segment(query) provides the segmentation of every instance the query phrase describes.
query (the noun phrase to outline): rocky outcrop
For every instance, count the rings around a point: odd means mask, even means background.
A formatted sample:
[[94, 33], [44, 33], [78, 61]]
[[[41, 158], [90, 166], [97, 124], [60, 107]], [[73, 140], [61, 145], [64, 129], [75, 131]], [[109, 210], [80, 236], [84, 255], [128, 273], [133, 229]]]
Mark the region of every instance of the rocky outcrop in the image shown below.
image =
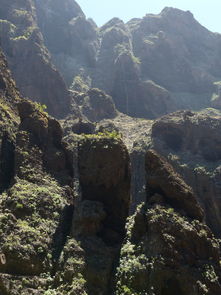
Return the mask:
[[91, 122], [85, 119], [81, 118], [82, 117], [73, 120], [72, 116], [68, 116], [63, 122], [62, 126], [64, 131], [65, 136], [66, 135], [74, 133], [77, 134], [93, 134], [95, 131], [95, 125]]
[[211, 33], [203, 27], [196, 21], [191, 13], [171, 8], [166, 8], [158, 15], [147, 14], [143, 19], [133, 19], [125, 25], [119, 18], [114, 18], [99, 29], [100, 45], [97, 51], [97, 61], [95, 64], [91, 78], [93, 87], [97, 87], [103, 90], [112, 96], [118, 110], [132, 116], [150, 118], [156, 118], [162, 115], [178, 109], [188, 108], [197, 109], [210, 105], [210, 99], [213, 88], [213, 82], [220, 80], [220, 55], [219, 50], [221, 39], [219, 35]]
[[[101, 46], [99, 51], [95, 74], [92, 82], [95, 86], [105, 90], [109, 94], [113, 97], [115, 103], [118, 110], [131, 116], [140, 117], [154, 118], [166, 113], [171, 102], [170, 94], [163, 88], [151, 81], [142, 81], [140, 74], [140, 60], [134, 54], [133, 47], [131, 41], [131, 34], [129, 29], [120, 19], [114, 18], [106, 24], [100, 29], [101, 42]], [[159, 109], [159, 104], [162, 106]]]
[[185, 12], [174, 8], [166, 7], [159, 15], [147, 14], [143, 19], [133, 20], [128, 23], [133, 37], [133, 43], [135, 55], [141, 59], [141, 67], [142, 75], [148, 77], [169, 90], [175, 92], [187, 92], [198, 93], [208, 92], [211, 88], [213, 79], [220, 76], [219, 55], [218, 49], [221, 40], [219, 35], [211, 33], [197, 22], [189, 11]]
[[211, 33], [203, 27], [196, 21], [191, 13], [171, 8], [165, 8], [159, 15], [147, 14], [143, 19], [133, 19], [126, 24], [118, 19], [113, 19], [100, 29], [101, 39], [101, 46], [98, 57], [97, 68], [97, 74], [93, 80], [94, 85], [105, 90], [108, 94], [112, 95], [116, 105], [119, 110], [132, 116], [150, 118], [155, 118], [175, 110], [184, 108], [197, 109], [210, 105], [210, 99], [213, 88], [213, 82], [218, 80], [221, 75], [220, 68], [220, 54], [219, 50], [221, 39], [219, 35]]
[[[128, 221], [126, 238], [121, 250], [119, 266], [117, 270], [116, 281], [116, 294], [157, 294], [155, 295], [180, 294], [184, 295], [191, 294], [219, 294], [221, 290], [219, 282], [220, 270], [219, 262], [220, 258], [219, 241], [215, 239], [210, 229], [204, 224], [196, 219], [202, 219], [202, 210], [199, 206], [191, 190], [184, 182], [179, 175], [176, 174], [170, 164], [153, 150], [148, 150], [146, 157], [146, 179], [147, 183], [146, 190], [146, 201], [139, 205], [135, 213]], [[188, 214], [191, 218], [187, 217]]]
[[[125, 24], [119, 18], [114, 18], [106, 24], [100, 28], [99, 33], [101, 37], [101, 43], [98, 58], [95, 75], [93, 83], [98, 88], [102, 89], [110, 95], [114, 87], [115, 77], [116, 61], [120, 53], [124, 53], [129, 56], [129, 62], [130, 60], [130, 55], [132, 51], [130, 40], [130, 36], [129, 32], [126, 28]], [[133, 62], [131, 62], [132, 69], [134, 65]], [[136, 68], [134, 68], [134, 72], [136, 76]]]
[[153, 146], [159, 153], [167, 157], [177, 171], [183, 176], [185, 180], [195, 191], [199, 201], [205, 210], [207, 222], [218, 236], [220, 233], [220, 171], [220, 145], [221, 141], [220, 136], [220, 131], [221, 117], [218, 111], [212, 109], [208, 109], [198, 114], [193, 112], [183, 111], [174, 113], [157, 120], [153, 125], [152, 132]]
[[98, 45], [98, 39], [96, 31], [96, 26], [86, 19], [84, 14], [78, 4], [74, 1], [67, 0], [63, 1], [49, 1], [37, 0], [35, 3], [39, 26], [43, 35], [47, 47], [51, 53], [53, 61], [63, 76], [68, 86], [70, 86], [73, 81], [74, 77], [78, 75], [82, 69], [91, 74], [91, 69], [95, 66], [96, 58], [96, 53]]
[[116, 117], [117, 113], [114, 103], [111, 97], [99, 89], [92, 88], [85, 93], [75, 93], [74, 95], [74, 99], [77, 104], [78, 105], [82, 115], [86, 117], [89, 121], [96, 122], [100, 121], [104, 119], [108, 119]]
[[149, 195], [149, 201], [154, 202], [160, 200], [162, 203], [166, 198], [166, 203], [170, 204], [173, 207], [184, 212], [188, 216], [201, 221], [203, 220], [203, 212], [199, 205], [198, 206], [197, 200], [192, 191], [185, 183], [181, 178], [166, 161], [153, 150], [149, 150], [146, 155], [147, 187]]
[[[60, 181], [70, 185], [72, 178], [72, 171], [73, 169], [70, 155], [65, 145], [62, 141], [63, 132], [59, 123], [55, 119], [51, 118], [45, 113], [40, 110], [38, 104], [23, 100], [18, 105], [19, 114], [21, 119], [21, 123], [19, 127], [19, 132], [17, 135], [17, 147], [18, 145], [16, 156], [16, 166], [18, 170], [18, 175], [22, 178], [25, 160], [31, 163], [33, 158], [29, 151], [32, 147], [39, 150], [40, 161], [45, 169], [56, 178]], [[24, 149], [30, 156], [27, 160], [24, 156]], [[36, 162], [34, 165], [40, 166]]]
[[82, 199], [87, 200], [100, 202], [103, 204], [106, 217], [103, 222], [105, 230], [100, 232], [109, 243], [113, 243], [120, 240], [124, 231], [125, 222], [128, 215], [130, 200], [130, 178], [129, 159], [127, 151], [125, 147], [119, 139], [103, 134], [105, 135], [95, 135], [90, 138], [82, 140], [80, 144], [78, 157], [79, 161], [79, 176], [82, 192]]
[[218, 82], [214, 82], [215, 90], [215, 91], [212, 96], [211, 99], [211, 106], [214, 108], [221, 109], [221, 81], [216, 81]]
[[12, 180], [14, 172], [14, 157], [15, 131], [18, 127], [19, 121], [19, 117], [15, 105], [20, 101], [20, 97], [18, 92], [12, 79], [9, 71], [7, 65], [5, 58], [1, 50], [0, 53], [0, 193], [6, 188], [8, 188]]
[[[120, 138], [114, 138], [111, 134], [93, 135], [80, 141], [78, 158], [79, 162], [79, 177], [82, 195], [82, 202], [77, 206], [73, 221], [73, 235], [80, 239], [86, 254], [87, 267], [86, 268], [86, 277], [89, 294], [94, 294], [98, 293], [105, 294], [112, 292], [114, 270], [118, 258], [120, 246], [125, 234], [125, 227], [126, 219], [129, 213], [130, 199], [130, 174], [129, 157], [127, 151]], [[96, 261], [90, 258], [96, 256]]]
[[27, 0], [20, 3], [16, 3], [13, 1], [8, 1], [1, 3], [0, 25], [1, 37], [1, 46], [8, 59], [9, 65], [18, 86], [22, 94], [34, 100], [47, 105], [49, 114], [59, 117], [64, 117], [68, 112], [70, 108], [70, 97], [62, 78], [51, 62], [50, 55], [44, 44], [42, 35], [38, 28], [36, 15], [33, 0]]
[[[69, 231], [68, 226], [66, 208], [70, 208], [70, 201], [73, 197], [71, 186], [67, 189], [64, 184], [70, 184], [72, 175], [67, 164], [68, 152], [61, 139], [62, 135], [59, 123], [41, 111], [40, 105], [21, 98], [10, 75], [4, 58], [1, 52], [0, 57], [0, 72], [1, 88], [0, 98], [1, 104], [0, 133], [1, 147], [0, 176], [1, 191], [0, 214], [1, 223], [0, 236], [0, 294], [29, 294], [38, 291], [43, 292], [48, 284], [48, 279], [41, 281], [40, 274], [47, 272], [52, 272], [56, 254], [63, 244]], [[49, 159], [49, 153], [52, 159], [53, 167]], [[64, 219], [67, 224], [61, 228]], [[61, 233], [58, 240], [57, 232]]]
[[[18, 104], [18, 109], [21, 121], [16, 133], [12, 158], [14, 169], [9, 189], [1, 196], [1, 217], [2, 221], [1, 230], [1, 254], [5, 259], [0, 266], [0, 272], [15, 276], [26, 276], [33, 275], [37, 276], [48, 271], [52, 271], [53, 265], [53, 246], [56, 241], [55, 233], [59, 225], [61, 217], [66, 206], [68, 206], [68, 194], [63, 186], [66, 184], [71, 184], [72, 175], [71, 168], [68, 164], [68, 153], [65, 147], [62, 143], [62, 134], [59, 123], [38, 109], [38, 105], [22, 99]], [[3, 293], [7, 292], [7, 280], [3, 279], [0, 288]], [[38, 288], [41, 284], [38, 278]], [[25, 289], [25, 285], [19, 287]], [[14, 280], [11, 276], [12, 285]]]
[[[69, 145], [62, 140], [62, 130], [59, 123], [44, 111], [41, 104], [36, 103], [20, 98], [2, 55], [0, 59], [1, 65], [1, 106], [12, 116], [10, 133], [0, 132], [1, 144], [1, 168], [0, 237], [0, 294], [30, 294], [38, 292], [60, 294], [75, 293], [88, 294], [106, 294], [112, 290], [115, 265], [118, 259], [120, 246], [125, 234], [125, 225], [129, 210], [130, 194], [130, 180], [129, 157], [126, 149], [117, 133], [106, 133], [86, 136], [72, 135], [78, 146], [77, 150], [71, 144], [71, 137], [69, 133]], [[2, 111], [1, 124], [6, 123], [5, 116]], [[91, 95], [95, 92], [106, 97], [102, 92], [92, 90]], [[82, 189], [77, 190], [76, 181], [80, 183]], [[82, 190], [82, 197], [78, 191]]]
[[194, 294], [208, 294], [215, 295], [220, 293], [221, 287], [219, 283], [219, 276], [220, 270], [219, 261], [220, 257], [218, 240], [215, 239], [208, 227], [196, 220], [191, 220], [182, 216], [167, 205], [148, 205], [142, 204], [137, 209], [136, 213], [130, 219], [127, 226], [127, 234], [124, 245], [121, 250], [120, 263], [117, 274], [116, 294], [141, 294], [172, 295], [179, 294], [183, 295]]

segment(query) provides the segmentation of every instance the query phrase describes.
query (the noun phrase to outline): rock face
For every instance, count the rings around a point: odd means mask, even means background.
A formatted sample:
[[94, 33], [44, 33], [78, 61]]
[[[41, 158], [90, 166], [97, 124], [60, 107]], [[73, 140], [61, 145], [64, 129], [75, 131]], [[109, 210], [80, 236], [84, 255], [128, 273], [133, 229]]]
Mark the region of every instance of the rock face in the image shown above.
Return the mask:
[[[91, 20], [87, 20], [76, 1], [24, 0], [17, 3], [10, 0], [1, 0], [0, 19], [1, 43], [19, 87], [23, 94], [42, 103], [32, 102], [21, 97], [9, 72], [5, 58], [0, 51], [0, 295], [32, 294], [75, 295], [133, 295], [221, 295], [220, 238], [221, 219], [220, 186], [221, 141], [220, 134], [221, 114], [219, 110], [220, 58], [220, 35], [209, 32], [195, 21], [191, 13], [169, 8], [164, 9], [159, 15], [147, 15], [142, 19], [134, 19], [125, 24], [116, 17], [99, 29]], [[188, 111], [178, 111], [155, 120], [133, 118], [128, 115], [153, 119], [182, 107], [199, 108], [210, 104], [217, 108], [198, 112]], [[58, 121], [48, 115], [41, 103], [47, 104], [50, 113], [62, 118], [63, 129]], [[70, 87], [68, 92], [64, 81], [51, 61], [50, 57]], [[218, 87], [215, 96], [210, 100], [214, 85]], [[127, 114], [118, 113], [117, 109]]]
[[19, 123], [19, 117], [15, 105], [20, 99], [19, 93], [15, 87], [15, 84], [11, 77], [10, 73], [8, 69], [6, 61], [2, 51], [0, 51], [0, 190], [1, 192], [10, 185], [13, 176], [14, 170], [14, 165], [13, 161], [14, 157], [14, 148], [15, 138], [14, 133]]
[[[147, 14], [143, 19], [133, 19], [126, 24], [118, 18], [114, 18], [98, 30], [86, 17], [74, 1], [71, 5], [67, 0], [64, 4], [52, 5], [51, 0], [44, 4], [37, 0], [36, 5], [39, 24], [56, 66], [60, 69], [69, 86], [75, 76], [83, 76], [87, 77], [89, 85], [103, 90], [112, 96], [119, 111], [136, 117], [155, 118], [175, 110], [186, 108], [198, 109], [210, 105], [210, 99], [213, 88], [213, 82], [219, 81], [221, 76], [220, 65], [220, 49], [221, 40], [220, 35], [209, 32], [196, 21], [191, 13], [171, 8], [166, 8], [158, 15]], [[60, 45], [54, 44], [52, 38], [56, 34], [61, 40]], [[59, 10], [65, 11], [61, 16]]]
[[117, 113], [112, 97], [111, 97], [102, 91], [98, 89], [91, 88], [90, 90], [89, 90], [85, 93], [75, 93], [74, 96], [75, 101], [79, 107], [82, 114], [84, 116], [90, 121], [93, 122], [100, 121], [103, 119], [109, 119], [113, 118], [117, 116]]
[[220, 109], [221, 107], [221, 81], [218, 81], [214, 83], [216, 89], [214, 90], [217, 92], [213, 93], [211, 100], [211, 106], [215, 108]]
[[76, 204], [76, 209], [74, 213], [73, 220], [72, 234], [81, 244], [85, 252], [86, 265], [85, 270], [85, 278], [87, 282], [88, 290], [88, 294], [107, 294], [112, 293], [114, 277], [114, 272], [119, 255], [120, 246], [125, 235], [125, 227], [126, 219], [129, 213], [130, 199], [130, 165], [128, 153], [120, 138], [114, 137], [110, 134], [100, 134], [98, 135], [91, 135], [82, 137], [78, 144], [78, 171], [81, 190], [81, 198]]
[[50, 55], [44, 44], [42, 35], [38, 28], [36, 15], [33, 0], [28, 0], [17, 3], [11, 1], [4, 1], [1, 4], [0, 23], [1, 41], [2, 48], [8, 59], [9, 65], [18, 86], [22, 94], [23, 95], [47, 105], [49, 113], [58, 117], [63, 117], [68, 113], [70, 106], [70, 98], [64, 82], [62, 78], [51, 62]]
[[[190, 12], [167, 7], [158, 15], [148, 14], [141, 19], [133, 19], [126, 24], [118, 18], [114, 18], [99, 29], [92, 20], [86, 18], [78, 4], [74, 1], [67, 0], [61, 1], [27, 0], [21, 3], [3, 2], [1, 13], [1, 42], [18, 85], [24, 95], [47, 104], [51, 114], [58, 116], [63, 116], [67, 114], [69, 105], [69, 98], [61, 73], [68, 87], [76, 85], [76, 81], [82, 80], [87, 88], [84, 93], [91, 87], [100, 89], [111, 95], [118, 110], [130, 116], [154, 119], [177, 109], [189, 109], [198, 110], [211, 104], [210, 100], [214, 88], [213, 83], [221, 80], [220, 48], [221, 44], [221, 38], [219, 34], [212, 33], [199, 24]], [[213, 97], [212, 106], [219, 106], [218, 100]]]
[[[133, 39], [133, 43], [135, 54], [141, 59], [142, 75], [148, 77], [169, 90], [176, 92], [197, 92], [201, 93], [206, 92], [211, 88], [211, 81], [215, 78], [220, 76], [219, 49], [221, 39], [219, 35], [211, 33], [197, 22], [189, 11], [185, 12], [177, 9], [167, 7], [158, 15], [147, 14], [143, 19], [131, 21], [127, 24], [131, 27]], [[212, 50], [208, 50], [207, 45]]]
[[[119, 135], [111, 133], [105, 134], [82, 136], [73, 135], [74, 141], [78, 146], [77, 151], [62, 140], [62, 130], [59, 123], [42, 110], [41, 105], [21, 98], [10, 75], [4, 58], [1, 53], [0, 58], [1, 104], [0, 137], [1, 141], [0, 166], [1, 199], [0, 204], [0, 293], [6, 295], [43, 293], [66, 294], [108, 294], [113, 288], [114, 269], [119, 256], [120, 246], [125, 234], [125, 225], [129, 210], [130, 196], [130, 166], [128, 153]], [[82, 195], [77, 193], [76, 184], [76, 178], [81, 186]], [[74, 160], [78, 154], [78, 161]]]
[[75, 76], [79, 74], [80, 69], [84, 69], [85, 71], [90, 73], [90, 69], [94, 67], [96, 60], [96, 53], [98, 46], [98, 37], [96, 31], [96, 26], [86, 19], [79, 5], [74, 1], [69, 0], [61, 1], [52, 1], [36, 0], [35, 3], [39, 26], [43, 35], [47, 47], [51, 53], [53, 61], [62, 74], [65, 79], [66, 83], [70, 86]]
[[199, 201], [205, 210], [207, 222], [218, 236], [220, 233], [220, 156], [220, 145], [221, 141], [220, 136], [220, 131], [221, 117], [219, 112], [208, 109], [200, 114], [187, 111], [182, 111], [171, 114], [161, 118], [154, 123], [152, 130], [153, 146], [159, 153], [165, 155], [176, 169], [184, 178], [189, 185], [193, 188], [197, 195]]
[[[128, 154], [124, 146], [117, 139], [99, 136], [96, 140], [96, 134], [93, 139], [83, 140], [80, 145], [79, 154], [79, 172], [82, 191], [82, 199], [101, 202], [103, 204], [106, 215], [104, 222], [105, 232], [102, 233], [106, 236], [110, 243], [114, 243], [114, 236], [121, 238], [124, 231], [125, 222], [129, 212], [130, 192], [130, 172], [128, 164], [129, 160]], [[110, 237], [108, 237], [108, 231], [110, 231]]]
[[[122, 112], [132, 116], [154, 118], [166, 113], [171, 102], [170, 94], [163, 88], [151, 81], [144, 81], [141, 79], [140, 66], [140, 60], [134, 54], [133, 50], [131, 33], [129, 29], [121, 20], [114, 18], [100, 29], [101, 43], [94, 78], [92, 82], [94, 86], [104, 89], [108, 94], [112, 95], [117, 108]], [[158, 108], [160, 103], [163, 108]]]
[[204, 294], [219, 295], [221, 288], [218, 280], [219, 274], [219, 245], [214, 237], [208, 227], [195, 220], [191, 220], [183, 217], [171, 208], [164, 205], [146, 205], [139, 206], [135, 214], [130, 220], [128, 224], [128, 230], [126, 239], [121, 251], [120, 263], [117, 274], [117, 279], [116, 294], [141, 294], [172, 295], [179, 294], [183, 295], [192, 294]]
[[[171, 8], [166, 8], [158, 15], [147, 14], [143, 19], [133, 19], [126, 24], [119, 20], [114, 19], [99, 30], [102, 37], [101, 46], [99, 53], [97, 66], [99, 75], [95, 77], [94, 84], [111, 94], [119, 110], [130, 115], [150, 118], [154, 118], [177, 109], [184, 108], [189, 108], [198, 109], [204, 106], [209, 106], [211, 94], [213, 87], [212, 83], [219, 80], [221, 75], [220, 68], [220, 53], [219, 49], [221, 40], [220, 35], [211, 33], [203, 27], [195, 20], [190, 12], [184, 12], [180, 10]], [[164, 91], [171, 93], [158, 96], [153, 90], [153, 84], [160, 85]], [[106, 81], [113, 81], [111, 85], [110, 82], [104, 82], [98, 77], [102, 77]], [[153, 81], [152, 84], [148, 83], [149, 80]], [[107, 62], [108, 68], [104, 67]]]
[[[59, 123], [38, 109], [39, 105], [21, 98], [10, 75], [4, 58], [1, 52], [0, 56], [1, 104], [0, 132], [1, 146], [1, 160], [0, 171], [1, 197], [0, 208], [1, 228], [0, 233], [1, 237], [0, 250], [1, 255], [0, 272], [0, 294], [30, 294], [36, 291], [43, 292], [45, 282], [41, 281], [39, 275], [47, 271], [52, 271], [55, 257], [60, 248], [63, 244], [68, 231], [66, 208], [70, 208], [68, 201], [71, 194], [66, 190], [64, 185], [71, 184], [72, 171], [68, 165], [68, 152], [61, 139], [62, 135]], [[66, 224], [61, 231], [60, 225], [65, 219]], [[58, 240], [56, 232], [61, 232]], [[21, 284], [21, 276], [25, 280]], [[32, 276], [32, 280], [27, 279]]]
[[[73, 168], [70, 162], [69, 154], [65, 146], [62, 142], [62, 137], [63, 133], [60, 125], [55, 119], [51, 118], [45, 113], [38, 110], [38, 105], [32, 104], [28, 101], [23, 100], [22, 102], [18, 104], [18, 109], [21, 120], [18, 136], [18, 145], [25, 144], [24, 148], [22, 145], [21, 149], [27, 149], [27, 153], [28, 152], [30, 145], [37, 146], [40, 148], [42, 156], [42, 162], [46, 170], [61, 182], [68, 184], [71, 184], [71, 180], [72, 172]], [[18, 155], [16, 155], [16, 167], [19, 171], [18, 174], [23, 174], [23, 170], [21, 168], [24, 164], [25, 158], [22, 151], [20, 154], [20, 145], [18, 151]], [[24, 142], [26, 138], [25, 132], [31, 133], [28, 140], [30, 143], [28, 144]], [[27, 162], [30, 161], [31, 163], [31, 156]]]
[[166, 161], [155, 152], [151, 150], [149, 150], [146, 155], [147, 186], [149, 193], [149, 197], [153, 202], [156, 194], [161, 197], [162, 199], [166, 198], [166, 202], [172, 205], [178, 210], [182, 210], [189, 216], [193, 218], [203, 221], [203, 214], [202, 210], [198, 204], [196, 198], [193, 193], [190, 187], [188, 187], [180, 177]]
[[[154, 294], [158, 295], [177, 294], [216, 294], [220, 294], [221, 288], [218, 279], [220, 270], [219, 261], [219, 244], [208, 227], [194, 218], [202, 218], [202, 211], [196, 201], [191, 191], [181, 178], [173, 171], [172, 167], [153, 150], [149, 150], [146, 156], [147, 198], [145, 202], [138, 206], [137, 210], [133, 216], [129, 219], [127, 226], [127, 234], [124, 245], [121, 249], [120, 263], [117, 272], [116, 294]], [[182, 211], [193, 218], [185, 217], [179, 213], [182, 206]], [[194, 214], [189, 212], [189, 210], [196, 210]], [[177, 206], [177, 200], [181, 206]]]

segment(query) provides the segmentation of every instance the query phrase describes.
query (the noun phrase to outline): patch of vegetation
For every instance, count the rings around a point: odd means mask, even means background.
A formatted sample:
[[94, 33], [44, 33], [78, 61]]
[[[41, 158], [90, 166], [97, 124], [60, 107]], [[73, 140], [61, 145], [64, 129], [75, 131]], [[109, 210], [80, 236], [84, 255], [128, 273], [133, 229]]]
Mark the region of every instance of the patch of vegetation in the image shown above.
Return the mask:
[[132, 59], [134, 63], [138, 65], [142, 63], [141, 62], [140, 58], [137, 57], [132, 54], [131, 55]]
[[21, 40], [25, 40], [25, 41], [29, 40], [30, 37], [36, 29], [36, 27], [34, 26], [29, 26], [23, 33], [23, 35], [15, 36], [17, 37], [12, 38], [12, 40], [17, 41]]
[[215, 86], [220, 86], [221, 88], [221, 81], [217, 81], [213, 83]]
[[118, 56], [119, 55], [125, 53], [127, 53], [129, 51], [128, 44], [126, 43], [121, 43], [117, 44], [114, 48], [114, 49]]
[[35, 106], [37, 110], [43, 113], [48, 114], [46, 111], [47, 110], [47, 106], [45, 104], [37, 103], [39, 102], [34, 102]]
[[220, 96], [217, 94], [213, 93], [212, 96], [211, 101], [213, 102], [217, 100], [217, 98], [218, 100]]
[[72, 84], [70, 88], [72, 90], [80, 92], [86, 92], [90, 89], [91, 83], [91, 79], [90, 77], [85, 75], [82, 69], [82, 73], [74, 77], [73, 83]]
[[119, 140], [122, 139], [122, 134], [118, 132], [115, 130], [114, 130], [110, 132], [109, 131], [99, 132], [95, 134], [84, 134], [80, 135], [82, 138], [87, 139], [96, 139], [107, 138]]
[[[50, 176], [45, 176], [42, 180], [41, 185], [28, 182], [28, 181], [16, 178], [16, 182], [7, 193], [1, 194], [0, 211], [0, 246], [9, 261], [15, 261], [17, 264], [9, 266], [9, 274], [12, 270], [12, 266], [18, 273], [30, 275], [41, 272], [48, 271], [52, 268], [52, 246], [54, 234], [58, 226], [62, 210], [67, 205], [63, 190]], [[3, 213], [6, 208], [8, 213]]]
[[0, 101], [0, 105], [1, 111], [2, 111], [8, 114], [10, 114], [11, 110], [9, 106], [5, 103], [1, 103]]
[[127, 43], [122, 43], [124, 44], [117, 44], [114, 49], [115, 50], [115, 54], [118, 56], [125, 54], [126, 54], [131, 57], [132, 61], [137, 65], [139, 65], [141, 62], [140, 58], [136, 57], [130, 49]]
[[206, 279], [212, 283], [217, 282], [218, 282], [218, 278], [216, 274], [213, 266], [208, 264], [207, 264], [205, 265], [204, 266], [203, 275]]
[[0, 35], [5, 34], [7, 32], [9, 35], [9, 37], [13, 36], [13, 34], [14, 34], [16, 30], [16, 26], [10, 22], [9, 21], [0, 19]]
[[14, 9], [13, 12], [13, 16], [18, 17], [26, 17], [30, 14], [25, 10], [19, 9]]

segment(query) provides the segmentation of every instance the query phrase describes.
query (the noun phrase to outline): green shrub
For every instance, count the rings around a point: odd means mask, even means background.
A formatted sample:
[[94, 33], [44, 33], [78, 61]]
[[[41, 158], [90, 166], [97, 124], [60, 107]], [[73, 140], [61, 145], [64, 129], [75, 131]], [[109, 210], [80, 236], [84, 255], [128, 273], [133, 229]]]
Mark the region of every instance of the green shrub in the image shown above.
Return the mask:
[[38, 111], [45, 113], [48, 113], [46, 112], [47, 106], [44, 104], [43, 104], [35, 102], [35, 106]]

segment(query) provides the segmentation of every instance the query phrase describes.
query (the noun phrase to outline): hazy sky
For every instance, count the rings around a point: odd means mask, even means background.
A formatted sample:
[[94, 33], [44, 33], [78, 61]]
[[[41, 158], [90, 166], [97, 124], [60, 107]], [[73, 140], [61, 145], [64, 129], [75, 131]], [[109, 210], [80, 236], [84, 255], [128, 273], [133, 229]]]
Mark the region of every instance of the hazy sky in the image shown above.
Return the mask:
[[93, 18], [96, 23], [100, 26], [102, 25], [113, 17], [118, 17], [125, 21], [127, 21], [134, 17], [143, 17], [147, 13], [158, 13], [166, 6], [179, 8], [183, 10], [189, 10], [193, 13], [195, 18], [204, 26], [208, 28], [209, 30], [214, 31], [221, 33], [221, 0], [108, 0], [76, 0], [83, 10], [87, 17]]

